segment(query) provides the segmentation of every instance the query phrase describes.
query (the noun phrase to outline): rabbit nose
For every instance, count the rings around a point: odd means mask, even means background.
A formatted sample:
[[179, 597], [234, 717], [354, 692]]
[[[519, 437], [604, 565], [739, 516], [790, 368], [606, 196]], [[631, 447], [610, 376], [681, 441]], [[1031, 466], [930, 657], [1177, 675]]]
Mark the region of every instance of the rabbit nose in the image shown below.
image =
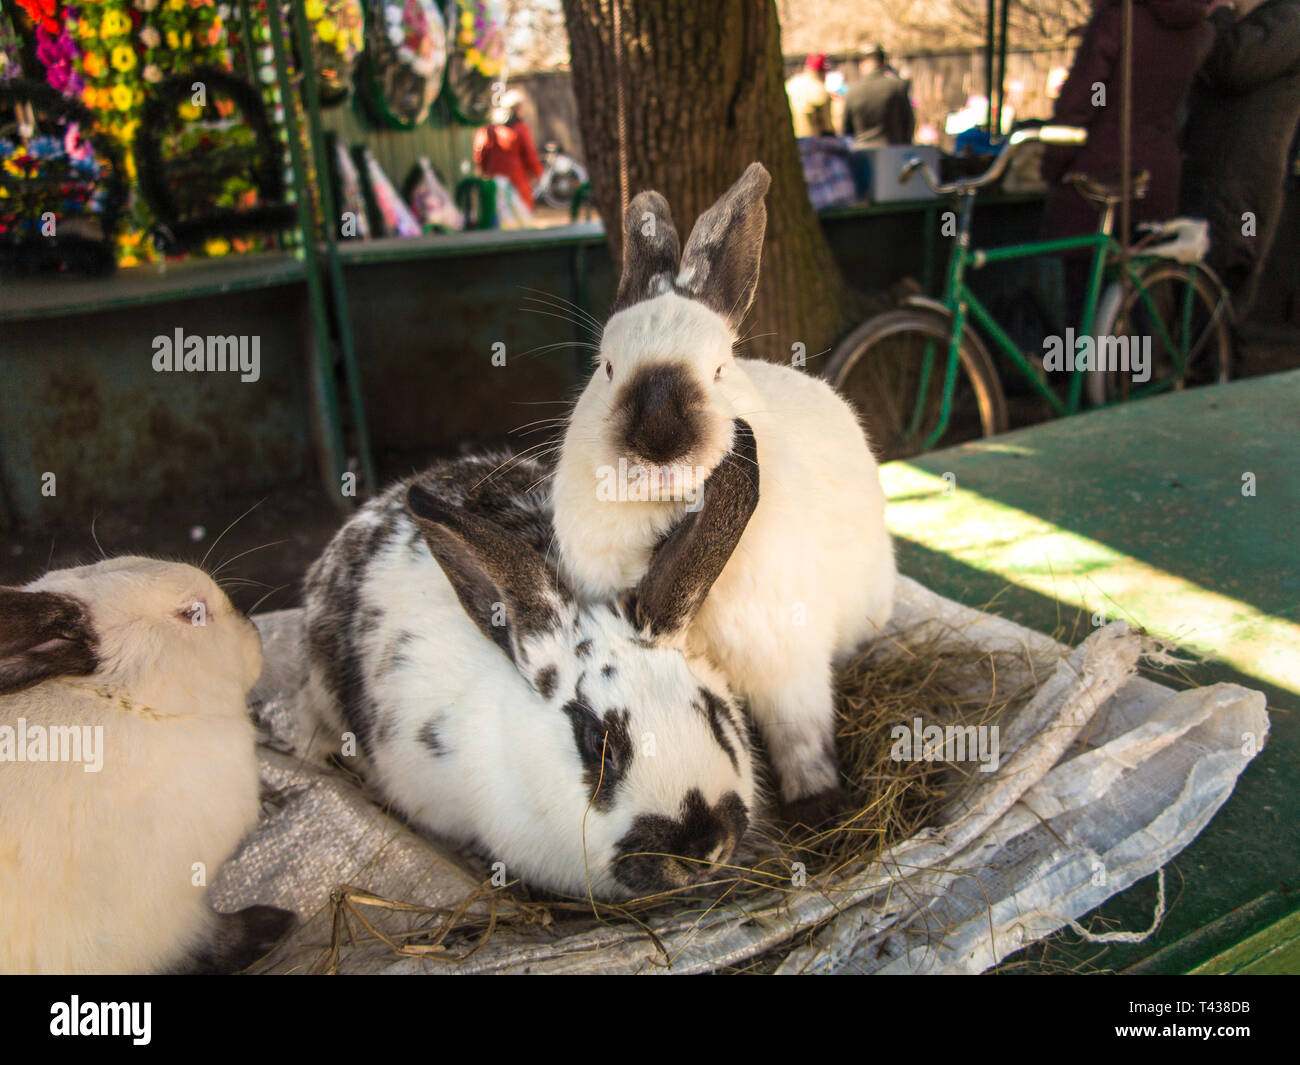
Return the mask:
[[650, 463], [666, 464], [690, 451], [703, 436], [703, 395], [683, 365], [671, 364], [643, 368], [637, 372], [624, 389], [620, 404], [624, 427], [624, 442], [631, 453]]
[[733, 840], [728, 839], [715, 846], [708, 857], [709, 869], [711, 873], [727, 863], [733, 853], [735, 844]]
[[727, 838], [717, 843], [701, 858], [693, 860], [680, 860], [678, 864], [685, 869], [688, 884], [712, 879], [725, 868], [735, 849], [735, 839]]

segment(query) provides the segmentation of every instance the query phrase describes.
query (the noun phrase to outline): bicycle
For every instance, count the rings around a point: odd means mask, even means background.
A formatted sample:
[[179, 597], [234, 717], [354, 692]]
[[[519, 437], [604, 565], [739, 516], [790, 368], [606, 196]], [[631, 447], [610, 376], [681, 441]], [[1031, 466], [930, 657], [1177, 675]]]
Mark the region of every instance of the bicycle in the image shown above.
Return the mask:
[[535, 201], [557, 209], [569, 209], [579, 187], [589, 180], [584, 167], [571, 157], [561, 151], [557, 142], [547, 142], [543, 149], [543, 172], [534, 185]]
[[[1100, 405], [1229, 378], [1233, 313], [1229, 294], [1212, 270], [1201, 261], [1208, 246], [1206, 223], [1186, 218], [1148, 225], [1145, 236], [1132, 246], [1125, 268], [1129, 285], [1121, 284], [1122, 248], [1112, 233], [1121, 187], [1075, 173], [1065, 177], [1102, 212], [1098, 229], [1092, 234], [978, 250], [970, 248], [973, 213], [978, 191], [1000, 179], [1017, 150], [1029, 143], [1081, 145], [1087, 131], [1076, 127], [1047, 126], [1014, 132], [993, 164], [981, 175], [944, 184], [927, 164], [914, 156], [903, 165], [899, 181], [908, 182], [919, 170], [936, 195], [960, 199], [959, 219], [942, 299], [911, 296], [903, 307], [875, 316], [856, 328], [833, 349], [823, 375], [860, 408], [882, 461], [1007, 431], [1007, 399], [982, 332], [1057, 415], [1068, 416], [1082, 410], [1086, 379], [1089, 402]], [[1080, 328], [1045, 342], [1045, 355], [1058, 355], [1070, 380], [1064, 400], [1047, 380], [1057, 368], [1028, 358], [968, 286], [965, 274], [991, 264], [1082, 250], [1092, 251]], [[1140, 171], [1131, 181], [1134, 198], [1144, 196], [1148, 175]]]

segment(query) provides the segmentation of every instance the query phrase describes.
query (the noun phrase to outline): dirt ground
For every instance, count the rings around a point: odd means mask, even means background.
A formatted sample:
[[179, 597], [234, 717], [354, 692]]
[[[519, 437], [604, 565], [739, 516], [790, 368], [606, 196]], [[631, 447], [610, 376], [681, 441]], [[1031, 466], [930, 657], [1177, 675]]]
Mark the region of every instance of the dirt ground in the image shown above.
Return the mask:
[[[183, 503], [106, 509], [73, 527], [19, 529], [5, 534], [0, 552], [0, 585], [22, 585], [48, 570], [91, 562], [103, 555], [142, 554], [205, 565], [209, 572], [218, 571], [235, 605], [247, 611], [256, 605], [259, 612], [300, 605], [302, 576], [346, 517], [313, 478], [254, 495], [227, 495]], [[1300, 331], [1280, 327], [1247, 332], [1242, 355], [1242, 377], [1300, 367]], [[437, 455], [409, 454], [380, 456], [378, 473], [381, 484], [420, 468]], [[1013, 428], [1041, 420], [1045, 415], [1032, 404], [1012, 403]]]

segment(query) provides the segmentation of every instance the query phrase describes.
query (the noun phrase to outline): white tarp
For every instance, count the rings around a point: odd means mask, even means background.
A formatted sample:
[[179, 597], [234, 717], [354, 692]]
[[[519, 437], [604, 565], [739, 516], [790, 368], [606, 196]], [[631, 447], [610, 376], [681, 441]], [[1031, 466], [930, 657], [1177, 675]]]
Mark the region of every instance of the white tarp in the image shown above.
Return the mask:
[[[649, 921], [654, 936], [632, 921], [549, 922], [505, 889], [494, 896], [487, 861], [420, 836], [372, 801], [348, 774], [303, 765], [291, 754], [296, 724], [291, 705], [303, 675], [300, 610], [260, 616], [267, 666], [251, 702], [268, 739], [259, 750], [266, 799], [260, 825], [220, 872], [212, 900], [222, 911], [262, 902], [295, 910], [304, 923], [259, 969], [281, 972], [320, 971], [334, 940], [332, 964], [339, 972], [697, 972], [734, 967], [794, 940], [779, 967], [780, 972], [977, 972], [1087, 913], [1107, 898], [1160, 869], [1198, 834], [1230, 795], [1238, 775], [1263, 745], [1269, 728], [1263, 694], [1227, 683], [1178, 693], [1134, 675], [1140, 659], [1160, 656], [1154, 642], [1115, 621], [1071, 649], [1011, 622], [959, 606], [902, 577], [889, 640], [877, 652], [886, 656], [907, 645], [1015, 653], [1036, 692], [1002, 728], [998, 771], [980, 774], [936, 825], [897, 845], [870, 867], [851, 869], [829, 885], [815, 881], [737, 905], [698, 906]], [[469, 912], [504, 919], [478, 948], [461, 961], [402, 956], [363, 929], [361, 919], [384, 931], [438, 923], [426, 914], [357, 905], [347, 933], [330, 895], [343, 885], [448, 914], [472, 900]], [[443, 946], [455, 956], [465, 955], [474, 939], [450, 937]]]

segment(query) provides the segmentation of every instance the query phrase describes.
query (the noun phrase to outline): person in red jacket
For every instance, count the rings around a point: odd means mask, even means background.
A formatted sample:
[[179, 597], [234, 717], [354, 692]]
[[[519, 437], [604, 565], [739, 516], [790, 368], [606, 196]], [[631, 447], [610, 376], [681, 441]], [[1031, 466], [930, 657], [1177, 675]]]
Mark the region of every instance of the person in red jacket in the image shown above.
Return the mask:
[[474, 163], [482, 174], [489, 177], [504, 176], [510, 180], [530, 212], [534, 203], [532, 182], [541, 176], [543, 170], [530, 129], [518, 112], [523, 97], [517, 92], [512, 90], [505, 93], [491, 115], [492, 123], [477, 130], [473, 147]]

